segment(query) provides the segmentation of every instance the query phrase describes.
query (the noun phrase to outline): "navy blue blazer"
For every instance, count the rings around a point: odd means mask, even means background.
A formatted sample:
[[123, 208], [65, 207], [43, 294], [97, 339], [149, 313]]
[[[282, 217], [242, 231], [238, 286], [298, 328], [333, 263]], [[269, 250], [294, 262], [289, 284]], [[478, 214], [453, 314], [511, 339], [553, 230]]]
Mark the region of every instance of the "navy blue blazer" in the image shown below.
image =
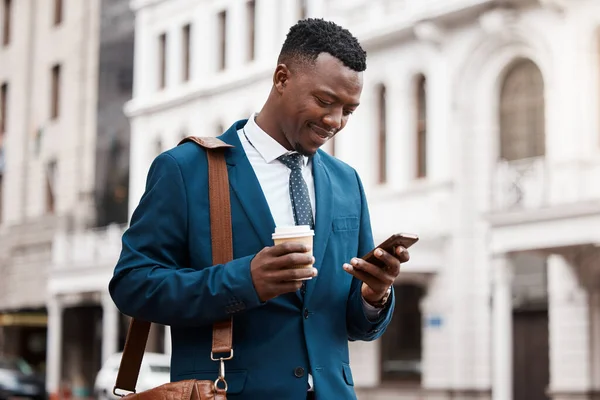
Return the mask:
[[321, 399], [355, 399], [348, 347], [348, 340], [374, 340], [383, 333], [393, 314], [394, 294], [376, 322], [371, 322], [364, 314], [361, 293], [361, 282], [344, 271], [342, 265], [353, 257], [364, 255], [374, 247], [367, 203], [361, 182], [355, 170], [320, 150], [312, 158], [316, 197], [316, 212], [314, 248], [318, 276], [308, 281], [304, 298], [298, 293], [289, 293], [263, 303], [259, 300], [251, 279], [250, 263], [255, 254], [265, 247], [274, 245], [271, 237], [275, 224], [258, 181], [241, 145], [237, 132], [247, 121], [241, 119], [219, 138], [236, 147], [226, 150], [230, 187], [234, 260], [224, 265], [212, 265], [209, 214], [207, 159], [205, 151], [194, 143], [186, 143], [163, 153], [154, 160], [148, 173], [145, 191], [122, 238], [122, 251], [109, 286], [110, 293], [119, 310], [129, 316], [171, 326], [172, 338], [171, 380], [198, 379], [216, 379], [219, 365], [210, 359], [213, 322], [233, 316], [233, 336], [234, 358], [225, 364], [229, 399], [306, 399], [308, 371], [312, 372], [317, 397]]

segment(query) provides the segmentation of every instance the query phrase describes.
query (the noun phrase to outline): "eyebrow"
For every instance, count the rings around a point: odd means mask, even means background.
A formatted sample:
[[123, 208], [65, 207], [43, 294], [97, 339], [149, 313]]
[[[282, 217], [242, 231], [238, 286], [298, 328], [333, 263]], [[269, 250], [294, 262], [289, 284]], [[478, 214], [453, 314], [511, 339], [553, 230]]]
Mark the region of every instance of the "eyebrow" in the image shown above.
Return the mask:
[[[320, 92], [325, 95], [331, 97], [334, 101], [339, 102], [341, 102], [338, 96], [337, 96], [332, 92], [327, 90], [319, 89], [318, 92]], [[353, 104], [347, 104], [347, 106], [352, 107], [357, 107], [361, 104], [359, 103], [355, 103]]]

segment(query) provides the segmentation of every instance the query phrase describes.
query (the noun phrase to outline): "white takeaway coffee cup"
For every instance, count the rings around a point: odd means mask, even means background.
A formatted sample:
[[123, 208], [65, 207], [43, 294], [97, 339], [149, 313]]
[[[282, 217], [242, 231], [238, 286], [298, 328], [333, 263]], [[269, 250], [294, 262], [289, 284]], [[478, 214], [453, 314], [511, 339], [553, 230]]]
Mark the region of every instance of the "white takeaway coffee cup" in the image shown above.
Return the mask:
[[[276, 227], [275, 232], [271, 235], [275, 245], [276, 245], [288, 242], [300, 243], [310, 247], [308, 254], [313, 255], [312, 249], [313, 243], [314, 232], [309, 225], [299, 225], [295, 226], [288, 226]], [[312, 268], [312, 264], [305, 265], [300, 265], [294, 267], [298, 268]], [[313, 278], [305, 278], [309, 280]]]

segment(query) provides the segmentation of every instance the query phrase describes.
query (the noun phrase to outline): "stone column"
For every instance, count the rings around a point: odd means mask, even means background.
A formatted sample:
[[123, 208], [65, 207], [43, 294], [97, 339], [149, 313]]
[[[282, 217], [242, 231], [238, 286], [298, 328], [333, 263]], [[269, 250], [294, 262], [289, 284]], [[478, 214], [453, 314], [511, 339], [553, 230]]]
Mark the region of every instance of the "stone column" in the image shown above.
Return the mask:
[[591, 352], [590, 350], [591, 359], [592, 375], [591, 379], [594, 392], [600, 394], [600, 288], [593, 288], [590, 294], [590, 308], [591, 330]]
[[512, 400], [513, 394], [513, 369], [512, 306], [511, 284], [512, 280], [512, 266], [509, 259], [506, 255], [495, 256], [492, 262], [494, 281], [493, 314], [493, 362], [492, 385], [492, 396], [493, 400]]
[[585, 288], [580, 285], [576, 269], [562, 255], [550, 255], [548, 259], [549, 324], [550, 364], [550, 384], [549, 391], [552, 398], [558, 400], [582, 400], [591, 398], [589, 393], [592, 389], [591, 348], [591, 333], [589, 296]]
[[57, 297], [52, 297], [47, 305], [48, 315], [47, 338], [47, 354], [46, 363], [47, 367], [46, 386], [47, 391], [52, 397], [56, 396], [60, 386], [62, 371], [62, 349], [63, 307]]
[[102, 324], [102, 331], [103, 335], [102, 340], [102, 363], [104, 363], [110, 356], [118, 351], [119, 323], [119, 313], [108, 292], [102, 294], [102, 307], [103, 311]]

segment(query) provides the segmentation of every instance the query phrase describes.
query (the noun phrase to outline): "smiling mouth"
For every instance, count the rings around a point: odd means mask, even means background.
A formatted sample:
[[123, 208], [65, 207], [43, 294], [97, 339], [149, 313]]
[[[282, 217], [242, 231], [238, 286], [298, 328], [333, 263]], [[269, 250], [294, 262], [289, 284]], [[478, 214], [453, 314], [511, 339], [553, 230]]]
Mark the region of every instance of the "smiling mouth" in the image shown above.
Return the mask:
[[310, 127], [317, 135], [324, 139], [330, 139], [335, 133], [336, 132], [329, 131], [322, 128], [314, 124], [311, 124]]

